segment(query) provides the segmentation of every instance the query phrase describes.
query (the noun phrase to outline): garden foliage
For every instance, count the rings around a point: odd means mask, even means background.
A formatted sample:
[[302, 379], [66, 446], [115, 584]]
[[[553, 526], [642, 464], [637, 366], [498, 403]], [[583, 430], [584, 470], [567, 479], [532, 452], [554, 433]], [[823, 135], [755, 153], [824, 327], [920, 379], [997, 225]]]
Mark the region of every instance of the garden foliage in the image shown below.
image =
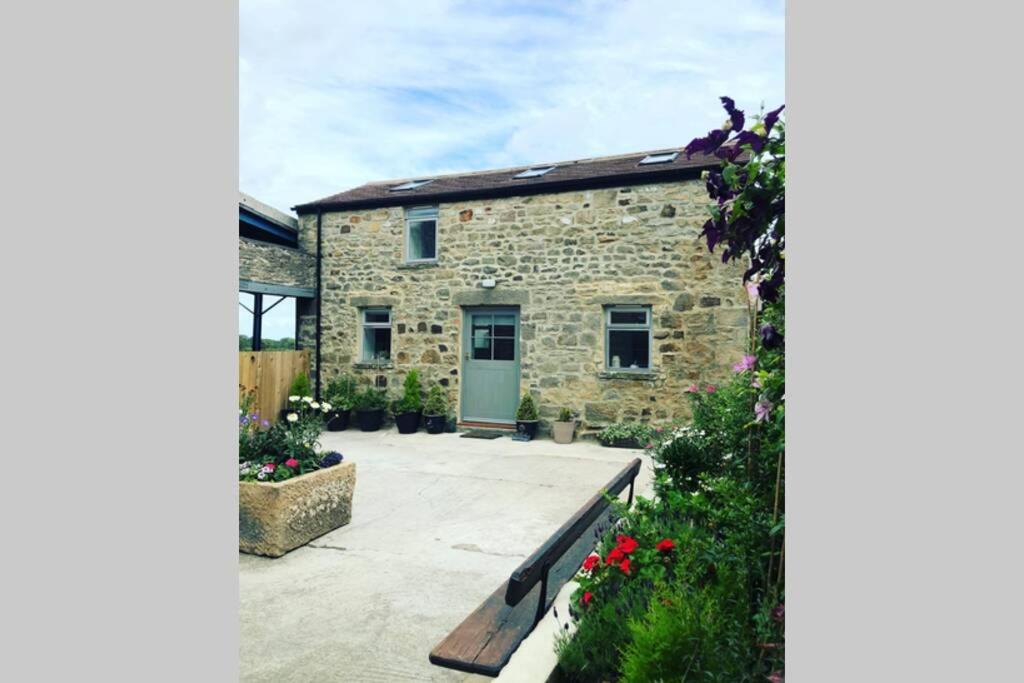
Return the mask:
[[535, 402], [531, 394], [524, 394], [521, 400], [516, 413], [516, 420], [523, 421], [535, 421], [539, 419], [538, 410]]
[[419, 372], [414, 369], [409, 371], [405, 378], [403, 388], [403, 395], [395, 401], [392, 407], [392, 412], [396, 415], [419, 412], [423, 407], [422, 386], [419, 377]]
[[329, 402], [317, 402], [310, 396], [289, 396], [289, 409], [284, 419], [272, 425], [256, 413], [250, 413], [251, 400], [244, 396], [241, 402], [239, 421], [239, 479], [243, 481], [261, 481], [270, 482], [281, 481], [340, 463], [342, 454], [334, 452], [326, 454], [318, 453], [318, 439], [323, 426], [323, 417], [333, 409]]
[[707, 191], [715, 203], [702, 234], [712, 251], [721, 245], [723, 261], [744, 257], [751, 263], [743, 277], [751, 299], [752, 324], [749, 352], [735, 362], [731, 381], [719, 385], [693, 384], [687, 390], [692, 409], [692, 422], [667, 428], [614, 425], [598, 435], [604, 442], [624, 437], [629, 429], [643, 435], [656, 466], [655, 500], [639, 498], [631, 510], [616, 501], [619, 522], [603, 531], [595, 554], [587, 558], [577, 578], [580, 586], [573, 596], [571, 617], [576, 629], [566, 628], [557, 643], [560, 674], [569, 681], [781, 681], [784, 674], [784, 405], [785, 401], [784, 248], [785, 127], [776, 108], [745, 130], [746, 118], [730, 98], [721, 98], [730, 120], [720, 129], [690, 143], [685, 152], [714, 154], [723, 160], [722, 168], [707, 174]]
[[448, 416], [448, 403], [445, 395], [440, 385], [434, 383], [429, 391], [427, 399], [424, 406], [424, 414], [427, 416]]

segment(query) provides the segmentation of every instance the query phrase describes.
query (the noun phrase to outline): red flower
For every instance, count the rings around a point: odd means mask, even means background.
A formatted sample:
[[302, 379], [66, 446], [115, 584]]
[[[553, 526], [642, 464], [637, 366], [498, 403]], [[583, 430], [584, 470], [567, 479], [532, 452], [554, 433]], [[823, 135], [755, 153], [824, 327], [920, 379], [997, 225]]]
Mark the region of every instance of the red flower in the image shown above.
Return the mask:
[[586, 571], [590, 571], [597, 565], [600, 560], [599, 556], [592, 554], [585, 559], [581, 568]]
[[622, 572], [628, 575], [630, 574], [630, 559], [626, 558], [619, 564], [619, 568], [620, 568]]
[[297, 468], [299, 464], [299, 463], [296, 459], [292, 458], [289, 459], [283, 464], [291, 468]]
[[273, 463], [267, 463], [263, 466], [268, 472], [272, 472], [276, 469], [276, 465]]
[[622, 547], [616, 547], [609, 553], [606, 559], [606, 565], [610, 565], [614, 563], [622, 560], [625, 558], [625, 554], [621, 548]]
[[667, 552], [672, 550], [675, 546], [674, 542], [670, 539], [666, 538], [661, 541], [656, 545], [656, 549], [661, 552]]
[[585, 606], [589, 604], [593, 597], [592, 593], [588, 591], [584, 593], [581, 599], [582, 604]]
[[622, 535], [617, 536], [618, 547], [622, 552], [622, 553], [627, 555], [633, 552], [638, 547], [638, 543], [633, 538]]

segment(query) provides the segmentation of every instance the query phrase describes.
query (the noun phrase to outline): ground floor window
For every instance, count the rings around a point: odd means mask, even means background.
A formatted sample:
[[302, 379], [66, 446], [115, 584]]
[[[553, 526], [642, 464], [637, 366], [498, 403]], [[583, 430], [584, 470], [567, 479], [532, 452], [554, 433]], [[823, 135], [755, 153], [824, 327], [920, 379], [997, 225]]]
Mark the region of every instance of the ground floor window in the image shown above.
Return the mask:
[[650, 369], [651, 344], [651, 310], [649, 306], [610, 306], [605, 308], [606, 324], [606, 368], [613, 370], [643, 370]]
[[392, 335], [390, 310], [385, 308], [369, 308], [361, 310], [363, 338], [361, 358], [363, 362], [381, 362], [391, 360], [391, 345]]

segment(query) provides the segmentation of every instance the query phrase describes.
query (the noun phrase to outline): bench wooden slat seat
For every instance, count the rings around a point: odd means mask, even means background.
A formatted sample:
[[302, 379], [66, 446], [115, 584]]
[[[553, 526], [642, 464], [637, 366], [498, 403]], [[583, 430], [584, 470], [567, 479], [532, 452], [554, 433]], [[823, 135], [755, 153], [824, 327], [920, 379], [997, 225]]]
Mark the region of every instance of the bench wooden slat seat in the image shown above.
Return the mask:
[[616, 497], [628, 484], [630, 503], [633, 496], [633, 482], [641, 467], [641, 459], [634, 459], [513, 572], [511, 576], [472, 613], [434, 648], [429, 657], [431, 663], [452, 669], [494, 677], [498, 675], [522, 641], [551, 606], [559, 590], [576, 574], [585, 558], [593, 551], [598, 539], [598, 526], [607, 526], [614, 521], [604, 492]]

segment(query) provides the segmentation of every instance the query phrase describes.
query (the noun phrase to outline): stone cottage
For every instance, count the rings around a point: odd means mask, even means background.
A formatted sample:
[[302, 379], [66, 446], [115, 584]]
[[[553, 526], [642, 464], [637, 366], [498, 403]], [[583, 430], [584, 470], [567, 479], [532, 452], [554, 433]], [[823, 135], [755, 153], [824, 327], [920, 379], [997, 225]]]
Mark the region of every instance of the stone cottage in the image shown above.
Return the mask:
[[340, 373], [355, 373], [365, 382], [382, 375], [396, 393], [406, 372], [417, 368], [427, 385], [437, 381], [446, 388], [457, 419], [464, 424], [512, 425], [519, 397], [529, 391], [538, 400], [543, 424], [567, 406], [591, 429], [625, 419], [663, 421], [689, 414], [684, 390], [693, 382], [722, 382], [743, 353], [748, 335], [748, 302], [741, 284], [742, 264], [723, 264], [699, 237], [709, 201], [700, 174], [718, 162], [712, 156], [688, 159], [678, 149], [673, 149], [507, 169], [371, 183], [298, 206], [298, 249], [319, 256], [320, 321], [314, 374], [323, 383]]

